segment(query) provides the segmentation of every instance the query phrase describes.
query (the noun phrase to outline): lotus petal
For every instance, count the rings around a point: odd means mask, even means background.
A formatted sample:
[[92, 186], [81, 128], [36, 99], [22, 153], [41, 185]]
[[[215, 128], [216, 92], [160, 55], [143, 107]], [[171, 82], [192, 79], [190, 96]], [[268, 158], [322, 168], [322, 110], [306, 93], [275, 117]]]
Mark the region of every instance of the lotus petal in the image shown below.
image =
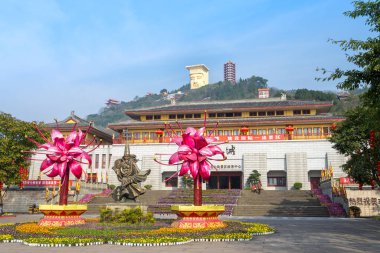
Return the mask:
[[178, 152], [175, 153], [170, 157], [169, 162], [170, 166], [172, 164], [178, 163], [180, 159], [179, 160]]
[[52, 159], [46, 158], [42, 163], [40, 169], [40, 171], [43, 171], [48, 168], [55, 163], [53, 162], [55, 161], [50, 160]]
[[197, 160], [198, 157], [196, 153], [192, 153], [188, 155], [186, 155], [186, 159], [184, 160], [197, 161]]
[[67, 165], [69, 166], [71, 172], [72, 172], [77, 179], [79, 179], [81, 177], [82, 173], [82, 168], [80, 164], [80, 163], [75, 160], [71, 160], [73, 161]]
[[200, 163], [200, 167], [199, 172], [201, 176], [204, 180], [208, 180], [210, 178], [211, 170], [210, 171], [211, 167], [211, 164], [206, 160], [204, 160], [204, 161]]
[[59, 167], [53, 166], [52, 170], [50, 172], [46, 173], [46, 176], [51, 177], [55, 177], [59, 175], [59, 171], [58, 168]]
[[80, 154], [79, 158], [83, 158], [88, 161], [89, 165], [89, 167], [91, 167], [92, 161], [92, 160], [88, 153], [84, 151], [83, 151], [81, 155]]
[[182, 145], [183, 140], [182, 137], [174, 137], [173, 139], [172, 137], [172, 142], [176, 143], [178, 146]]
[[199, 149], [199, 153], [203, 156], [210, 156], [214, 155], [214, 153], [210, 148], [206, 146], [207, 147], [203, 147], [200, 151]]
[[51, 138], [55, 144], [55, 141], [58, 137], [58, 139], [62, 139], [64, 138], [61, 132], [55, 129], [53, 129], [51, 134]]
[[79, 155], [84, 152], [81, 148], [77, 147], [74, 147], [70, 149], [67, 153], [69, 155], [74, 155], [72, 156]]
[[66, 162], [56, 163], [55, 163], [53, 167], [54, 167], [58, 170], [59, 174], [59, 175], [62, 179], [64, 175], [66, 170], [67, 162], [65, 161]]
[[183, 176], [184, 174], [188, 173], [189, 169], [190, 169], [189, 162], [184, 162], [181, 167], [180, 171], [179, 172], [179, 176]]
[[201, 127], [203, 128], [200, 128], [196, 131], [195, 136], [198, 137], [203, 136], [205, 129], [205, 127]]
[[185, 145], [181, 145], [178, 149], [177, 153], [178, 152], [180, 154], [186, 155], [190, 153], [191, 151], [192, 153], [192, 150], [189, 146]]
[[224, 154], [224, 152], [219, 146], [213, 145], [211, 146], [209, 146], [209, 148], [213, 153], [214, 155], [219, 154]]
[[190, 165], [190, 172], [193, 178], [195, 179], [197, 176], [199, 169], [199, 162], [197, 161], [193, 162], [191, 162]]
[[184, 134], [183, 137], [183, 142], [182, 140], [183, 145], [186, 145], [190, 147], [190, 148], [194, 148], [195, 146], [195, 141], [193, 137], [194, 136], [192, 136], [189, 134]]
[[194, 136], [196, 133], [197, 132], [195, 128], [191, 127], [189, 127], [185, 130], [185, 134], [191, 134], [189, 135]]
[[74, 145], [77, 147], [81, 144], [85, 136], [81, 130], [79, 128], [78, 131], [75, 141]]

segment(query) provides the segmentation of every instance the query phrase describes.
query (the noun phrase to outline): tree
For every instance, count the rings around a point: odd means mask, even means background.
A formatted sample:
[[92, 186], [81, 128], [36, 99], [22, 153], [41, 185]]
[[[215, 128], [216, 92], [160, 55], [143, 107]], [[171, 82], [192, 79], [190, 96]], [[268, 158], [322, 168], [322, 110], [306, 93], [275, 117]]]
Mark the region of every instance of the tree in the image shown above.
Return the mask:
[[[354, 1], [354, 10], [345, 12], [345, 15], [355, 19], [361, 17], [365, 18], [365, 22], [373, 36], [363, 40], [349, 39], [351, 40], [332, 40], [333, 43], [339, 45], [343, 51], [347, 52], [347, 61], [356, 66], [354, 69], [343, 70], [339, 68], [335, 69], [328, 77], [316, 79], [325, 81], [334, 80], [339, 80], [337, 87], [346, 90], [354, 90], [360, 88], [365, 88], [366, 90], [361, 96], [360, 100], [361, 104], [356, 108], [349, 110], [345, 113], [346, 121], [339, 123], [330, 140], [334, 145], [333, 147], [340, 153], [349, 157], [347, 163], [343, 165], [343, 169], [350, 176], [360, 183], [370, 183], [374, 179], [380, 186], [380, 181], [376, 171], [376, 165], [380, 158], [379, 153], [379, 143], [374, 147], [370, 145], [370, 132], [380, 130], [380, 21], [380, 0], [373, 1]], [[322, 68], [323, 75], [329, 72]]]
[[28, 168], [30, 153], [25, 153], [22, 151], [28, 151], [36, 148], [35, 144], [25, 137], [29, 136], [35, 140], [42, 141], [38, 134], [33, 129], [32, 123], [25, 122], [17, 119], [8, 114], [0, 112], [0, 182], [6, 185], [5, 190], [0, 195], [0, 208], [2, 213], [3, 198], [11, 185], [14, 185], [19, 183], [21, 179], [19, 173], [20, 167]]
[[247, 179], [246, 185], [249, 187], [253, 186], [251, 185], [256, 185], [260, 182], [260, 178], [261, 174], [256, 170], [253, 170], [252, 172]]

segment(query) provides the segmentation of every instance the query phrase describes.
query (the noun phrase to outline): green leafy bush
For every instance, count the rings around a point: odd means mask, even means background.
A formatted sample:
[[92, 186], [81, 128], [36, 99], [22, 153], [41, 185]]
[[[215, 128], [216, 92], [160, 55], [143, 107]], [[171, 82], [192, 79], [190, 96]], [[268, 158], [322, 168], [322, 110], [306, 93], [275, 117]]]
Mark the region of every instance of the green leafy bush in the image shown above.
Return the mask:
[[111, 184], [107, 186], [109, 187], [108, 188], [112, 190], [113, 190], [117, 187], [115, 185]]
[[129, 224], [152, 224], [156, 221], [155, 220], [153, 216], [153, 213], [149, 213], [145, 214], [144, 213], [141, 208], [137, 207], [138, 208], [125, 209], [122, 211], [118, 213], [114, 214], [111, 209], [107, 208], [103, 209], [100, 210], [100, 221], [103, 222], [126, 223]]
[[302, 187], [302, 183], [298, 182], [295, 182], [293, 186], [294, 189], [296, 190], [300, 190]]

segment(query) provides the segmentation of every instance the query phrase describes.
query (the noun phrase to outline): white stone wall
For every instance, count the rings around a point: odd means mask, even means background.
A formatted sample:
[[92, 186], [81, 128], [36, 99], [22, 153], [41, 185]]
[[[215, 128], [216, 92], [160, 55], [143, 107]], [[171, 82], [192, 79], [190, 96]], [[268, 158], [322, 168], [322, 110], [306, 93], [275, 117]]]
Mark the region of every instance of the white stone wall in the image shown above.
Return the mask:
[[[343, 176], [340, 166], [344, 163], [346, 159], [332, 148], [332, 144], [326, 140], [293, 140], [291, 141], [261, 142], [230, 142], [219, 146], [225, 151], [229, 150], [228, 160], [221, 162], [215, 161], [211, 162], [216, 166], [218, 171], [243, 171], [243, 187], [245, 186], [245, 182], [252, 170], [257, 169], [261, 174], [261, 180], [264, 189], [278, 189], [282, 188], [267, 187], [267, 174], [271, 171], [287, 171], [287, 189], [291, 188], [295, 182], [299, 182], [303, 183], [303, 189], [310, 189], [310, 184], [309, 179], [310, 175], [318, 175], [321, 169], [332, 163], [335, 177]], [[155, 190], [172, 188], [166, 187], [162, 177], [162, 172], [170, 172], [175, 173], [179, 168], [176, 166], [165, 166], [154, 162], [154, 155], [161, 159], [162, 162], [167, 163], [171, 154], [177, 151], [178, 146], [174, 144], [161, 143], [157, 144], [130, 144], [130, 152], [136, 155], [139, 160], [137, 164], [141, 170], [151, 169], [151, 173], [148, 177], [147, 181], [142, 184], [151, 184]], [[108, 172], [109, 184], [119, 185], [119, 183], [112, 168], [115, 160], [121, 158], [124, 153], [124, 145], [120, 144], [106, 146], [101, 146], [93, 152], [93, 159], [95, 159], [95, 154], [99, 154], [101, 159], [101, 154], [106, 154], [107, 158], [106, 169], [95, 168], [95, 160], [92, 168], [100, 173]], [[33, 161], [31, 167], [30, 179], [37, 179], [40, 162]], [[109, 154], [113, 155], [110, 163], [108, 163]], [[97, 180], [100, 181], [100, 175]]]

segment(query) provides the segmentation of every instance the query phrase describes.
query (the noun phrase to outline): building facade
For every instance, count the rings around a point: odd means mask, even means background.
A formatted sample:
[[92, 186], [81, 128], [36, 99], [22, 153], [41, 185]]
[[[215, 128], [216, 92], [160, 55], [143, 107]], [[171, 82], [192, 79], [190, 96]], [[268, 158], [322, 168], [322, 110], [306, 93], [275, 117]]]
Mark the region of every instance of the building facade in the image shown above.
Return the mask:
[[204, 86], [209, 84], [209, 77], [208, 68], [203, 64], [200, 64], [196, 65], [186, 66], [186, 69], [189, 70], [190, 82], [190, 89], [197, 89]]
[[[332, 105], [330, 102], [301, 101], [276, 98], [180, 104], [132, 110], [125, 112], [132, 120], [112, 124], [108, 126], [119, 133], [120, 138], [114, 140], [112, 151], [114, 159], [121, 157], [123, 152], [123, 144], [128, 137], [132, 152], [140, 159], [139, 166], [144, 170], [151, 169], [151, 175], [145, 183], [153, 185], [153, 189], [172, 189], [180, 186], [180, 180], [176, 177], [172, 180], [165, 182], [180, 168], [160, 165], [153, 160], [155, 153], [165, 153], [170, 154], [176, 152], [177, 145], [171, 143], [172, 131], [179, 136], [182, 130], [189, 126], [197, 128], [202, 127], [207, 122], [206, 133], [214, 135], [221, 142], [227, 142], [221, 145], [228, 158], [225, 162], [214, 162], [215, 169], [212, 173], [210, 180], [204, 183], [204, 187], [222, 189], [244, 188], [247, 179], [252, 170], [258, 170], [261, 175], [262, 184], [264, 189], [292, 189], [295, 182], [301, 182], [304, 189], [316, 188], [320, 180], [321, 170], [331, 165], [334, 169], [337, 177], [343, 176], [340, 166], [345, 162], [345, 158], [337, 153], [327, 139], [330, 135], [330, 129], [337, 122], [345, 119], [327, 114]], [[168, 159], [163, 156], [159, 160]]]
[[224, 81], [228, 81], [234, 84], [236, 83], [236, 64], [231, 61], [229, 61], [224, 64]]

